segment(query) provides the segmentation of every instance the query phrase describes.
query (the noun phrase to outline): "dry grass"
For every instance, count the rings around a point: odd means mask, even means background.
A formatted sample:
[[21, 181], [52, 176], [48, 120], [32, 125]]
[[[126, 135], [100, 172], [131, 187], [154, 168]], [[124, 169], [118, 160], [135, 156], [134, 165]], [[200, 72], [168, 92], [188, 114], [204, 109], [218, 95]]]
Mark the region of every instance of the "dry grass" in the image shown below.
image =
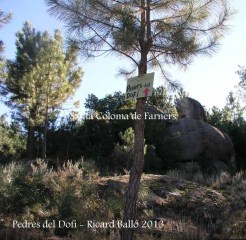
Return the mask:
[[[55, 171], [48, 168], [46, 163], [39, 160], [30, 165], [30, 172], [26, 170], [25, 166], [20, 164], [12, 164], [0, 168], [0, 208], [1, 212], [0, 239], [24, 239], [28, 240], [35, 239], [57, 239], [115, 240], [119, 240], [119, 229], [62, 229], [22, 229], [13, 229], [12, 224], [13, 219], [33, 221], [56, 220], [62, 219], [68, 221], [75, 219], [83, 223], [90, 219], [104, 222], [122, 219], [123, 211], [124, 197], [129, 175], [100, 178], [94, 168], [93, 163], [81, 162], [75, 163], [69, 162]], [[234, 177], [225, 172], [218, 176], [207, 176], [199, 172], [192, 174], [173, 170], [164, 175], [143, 174], [139, 193], [137, 219], [143, 221], [155, 222], [161, 225], [147, 228], [140, 228], [136, 230], [136, 240], [141, 239], [199, 240], [228, 238], [232, 237], [240, 239], [246, 238], [246, 214], [245, 209], [246, 195], [246, 188], [245, 173], [239, 172]]]

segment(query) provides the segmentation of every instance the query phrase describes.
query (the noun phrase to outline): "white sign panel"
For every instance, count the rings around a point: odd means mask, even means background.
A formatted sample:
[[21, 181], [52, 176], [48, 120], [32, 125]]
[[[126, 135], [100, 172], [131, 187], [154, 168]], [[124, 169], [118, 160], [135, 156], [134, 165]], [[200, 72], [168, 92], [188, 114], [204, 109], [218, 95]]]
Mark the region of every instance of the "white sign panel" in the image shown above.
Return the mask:
[[153, 85], [154, 77], [154, 73], [151, 73], [147, 74], [131, 78], [130, 77], [127, 81], [126, 96], [126, 100], [134, 99], [138, 98], [142, 98], [147, 97], [152, 95], [153, 91]]

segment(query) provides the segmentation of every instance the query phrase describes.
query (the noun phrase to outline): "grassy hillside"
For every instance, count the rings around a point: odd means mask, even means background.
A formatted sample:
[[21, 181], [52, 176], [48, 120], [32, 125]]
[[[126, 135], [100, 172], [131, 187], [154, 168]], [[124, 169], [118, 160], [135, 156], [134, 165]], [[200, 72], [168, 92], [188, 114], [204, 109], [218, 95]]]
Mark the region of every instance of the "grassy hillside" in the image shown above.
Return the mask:
[[69, 163], [56, 170], [49, 169], [44, 162], [38, 160], [28, 164], [12, 164], [0, 167], [0, 239], [36, 239], [94, 239], [107, 239], [114, 240], [119, 239], [120, 227], [136, 227], [136, 239], [171, 239], [175, 240], [232, 239], [246, 239], [246, 173], [240, 172], [233, 176], [223, 172], [218, 176], [205, 176], [201, 173], [191, 169], [185, 173], [181, 171], [170, 171], [165, 175], [143, 174], [139, 194], [137, 220], [126, 226], [121, 223], [124, 201], [124, 194], [128, 180], [128, 175], [118, 176], [100, 177], [91, 162]]

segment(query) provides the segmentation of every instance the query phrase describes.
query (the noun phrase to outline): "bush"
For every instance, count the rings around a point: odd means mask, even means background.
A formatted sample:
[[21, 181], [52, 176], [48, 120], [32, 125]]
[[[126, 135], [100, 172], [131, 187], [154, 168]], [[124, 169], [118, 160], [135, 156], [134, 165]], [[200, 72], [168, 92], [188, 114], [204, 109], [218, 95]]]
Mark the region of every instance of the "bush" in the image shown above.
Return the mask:
[[[15, 219], [19, 221], [38, 222], [42, 223], [46, 221], [60, 220], [69, 221], [76, 219], [79, 223], [85, 223], [89, 219], [93, 220], [95, 217], [102, 221], [113, 215], [104, 200], [100, 199], [98, 192], [96, 181], [98, 175], [96, 171], [92, 169], [94, 165], [85, 161], [73, 163], [69, 161], [56, 171], [49, 169], [44, 161], [37, 160], [31, 163], [31, 169], [28, 169], [25, 164], [19, 163], [12, 163], [8, 165], [0, 167], [0, 205], [1, 217], [5, 220], [3, 228], [7, 231], [13, 229], [11, 220]], [[60, 229], [56, 228], [51, 231], [58, 235], [68, 235], [71, 230], [64, 228]]]
[[25, 147], [25, 138], [21, 135], [20, 130], [13, 122], [10, 126], [3, 115], [0, 118], [0, 163], [5, 163], [9, 162], [13, 160], [17, 160], [24, 153]]
[[124, 133], [122, 132], [120, 132], [119, 136], [122, 143], [123, 144], [117, 143], [115, 146], [113, 152], [113, 160], [111, 164], [114, 169], [121, 170], [124, 168], [127, 170], [129, 170], [130, 169], [133, 162], [134, 154], [134, 131], [132, 128], [128, 128]]

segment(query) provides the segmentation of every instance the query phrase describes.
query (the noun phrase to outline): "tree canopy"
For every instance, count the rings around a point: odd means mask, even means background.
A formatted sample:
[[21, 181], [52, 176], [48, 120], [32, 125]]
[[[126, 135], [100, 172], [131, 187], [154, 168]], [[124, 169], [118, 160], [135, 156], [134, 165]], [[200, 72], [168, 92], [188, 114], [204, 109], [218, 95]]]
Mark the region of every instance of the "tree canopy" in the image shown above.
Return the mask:
[[103, 0], [83, 1], [53, 0], [45, 0], [50, 7], [49, 11], [67, 24], [67, 28], [71, 41], [75, 42], [79, 45], [81, 53], [86, 57], [94, 57], [114, 53], [121, 56], [127, 57], [133, 64], [133, 68], [128, 71], [121, 71], [124, 73], [130, 73], [135, 69], [140, 67], [143, 54], [148, 55], [146, 60], [149, 68], [157, 67], [161, 68], [163, 74], [167, 79], [166, 68], [166, 64], [178, 64], [184, 66], [190, 63], [195, 55], [202, 54], [208, 54], [217, 48], [219, 38], [223, 35], [226, 28], [226, 22], [232, 13], [228, 6], [227, 0], [204, 0], [200, 1], [192, 0], [187, 1], [175, 0], [159, 0], [155, 1], [151, 0], [143, 0], [139, 1], [133, 0]]
[[[12, 16], [13, 15], [9, 14], [4, 13], [0, 8], [0, 28], [1, 28], [10, 21], [10, 20]], [[4, 44], [2, 40], [0, 40], [0, 59], [2, 59], [1, 53], [2, 54], [4, 46]]]
[[26, 22], [23, 27], [22, 31], [18, 32], [16, 44], [17, 50], [16, 59], [12, 61], [8, 61], [8, 77], [5, 83], [9, 98], [8, 105], [15, 109], [19, 115], [21, 120], [25, 122], [29, 133], [32, 132], [28, 144], [31, 144], [33, 136], [33, 128], [38, 125], [47, 121], [51, 109], [52, 111], [58, 107], [73, 94], [75, 90], [80, 84], [82, 75], [82, 71], [77, 62], [77, 51], [72, 45], [65, 50], [64, 51], [63, 40], [60, 31], [56, 30], [53, 37], [47, 32], [42, 33], [34, 29], [30, 23]]
[[[239, 96], [243, 102], [245, 103], [246, 97], [246, 68], [243, 66], [239, 66], [239, 70], [236, 72], [239, 76], [240, 80], [237, 87], [238, 87], [238, 90]], [[246, 105], [244, 104], [244, 110], [246, 109]]]
[[[5, 78], [4, 67], [4, 59], [3, 54], [4, 48], [4, 44], [2, 40], [0, 40], [0, 94], [2, 95], [6, 94], [6, 90], [3, 83]], [[1, 28], [10, 21], [10, 20], [12, 16], [11, 14], [7, 14], [0, 10], [0, 28]]]

